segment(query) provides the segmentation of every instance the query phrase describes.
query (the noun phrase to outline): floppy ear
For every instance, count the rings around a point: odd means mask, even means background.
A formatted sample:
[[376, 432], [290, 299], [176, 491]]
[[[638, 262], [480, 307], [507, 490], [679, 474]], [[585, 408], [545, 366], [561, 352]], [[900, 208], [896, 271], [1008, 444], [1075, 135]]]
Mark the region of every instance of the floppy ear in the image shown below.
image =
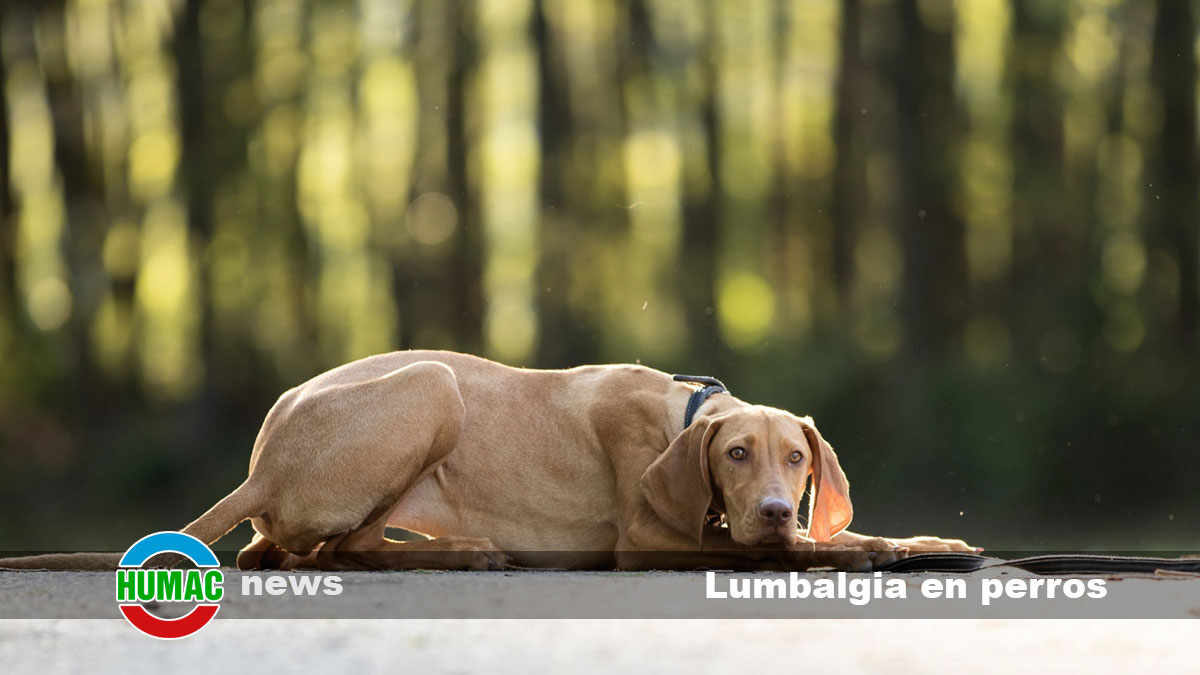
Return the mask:
[[812, 491], [810, 495], [808, 526], [808, 537], [819, 542], [828, 540], [848, 526], [853, 518], [853, 509], [849, 496], [848, 481], [830, 444], [825, 441], [810, 418], [802, 418], [802, 426], [812, 454]]
[[645, 470], [640, 481], [642, 490], [649, 504], [658, 516], [676, 530], [701, 540], [706, 513], [713, 499], [708, 458], [708, 448], [719, 425], [719, 420], [699, 419], [675, 437], [664, 452]]

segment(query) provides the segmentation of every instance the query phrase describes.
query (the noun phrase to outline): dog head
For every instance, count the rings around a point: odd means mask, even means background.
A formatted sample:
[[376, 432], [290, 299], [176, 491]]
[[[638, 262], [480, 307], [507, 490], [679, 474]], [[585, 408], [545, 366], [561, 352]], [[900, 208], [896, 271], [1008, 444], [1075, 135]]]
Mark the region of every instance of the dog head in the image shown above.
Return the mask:
[[706, 515], [711, 507], [724, 513], [733, 540], [749, 546], [770, 546], [797, 542], [800, 538], [796, 516], [810, 476], [813, 490], [809, 501], [808, 538], [824, 542], [848, 526], [853, 516], [846, 477], [830, 444], [824, 440], [810, 417], [799, 417], [782, 410], [756, 405], [740, 407], [717, 415], [698, 418], [669, 444], [668, 448], [648, 467], [642, 478], [642, 488], [653, 511], [679, 531], [701, 538]]

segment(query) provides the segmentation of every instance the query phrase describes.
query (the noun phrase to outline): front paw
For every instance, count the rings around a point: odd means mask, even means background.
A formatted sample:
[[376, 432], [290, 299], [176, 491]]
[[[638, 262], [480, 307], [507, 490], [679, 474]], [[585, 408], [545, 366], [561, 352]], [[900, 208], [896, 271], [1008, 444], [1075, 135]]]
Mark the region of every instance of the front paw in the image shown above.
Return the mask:
[[822, 543], [801, 543], [792, 548], [792, 553], [797, 562], [802, 561], [813, 567], [832, 567], [839, 570], [857, 572], [869, 572], [886, 566], [909, 555], [909, 549], [904, 545], [882, 537], [863, 537], [852, 544]]
[[859, 555], [854, 560], [857, 564], [852, 571], [866, 572], [886, 566], [898, 560], [908, 557], [912, 552], [904, 543], [881, 537], [870, 537], [856, 546], [862, 549]]
[[939, 553], [950, 552], [977, 553], [982, 552], [982, 548], [972, 546], [960, 539], [946, 539], [930, 536], [916, 536], [907, 538], [891, 540], [896, 544], [908, 548], [911, 553]]

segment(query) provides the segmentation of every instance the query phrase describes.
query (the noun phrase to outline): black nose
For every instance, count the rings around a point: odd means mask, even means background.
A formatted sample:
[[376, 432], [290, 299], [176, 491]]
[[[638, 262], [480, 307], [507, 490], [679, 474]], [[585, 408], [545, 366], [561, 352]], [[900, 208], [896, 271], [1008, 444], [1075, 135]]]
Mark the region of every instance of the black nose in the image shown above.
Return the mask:
[[793, 517], [793, 513], [791, 505], [782, 499], [774, 497], [769, 497], [760, 502], [759, 511], [760, 515], [765, 519], [775, 524], [783, 524]]

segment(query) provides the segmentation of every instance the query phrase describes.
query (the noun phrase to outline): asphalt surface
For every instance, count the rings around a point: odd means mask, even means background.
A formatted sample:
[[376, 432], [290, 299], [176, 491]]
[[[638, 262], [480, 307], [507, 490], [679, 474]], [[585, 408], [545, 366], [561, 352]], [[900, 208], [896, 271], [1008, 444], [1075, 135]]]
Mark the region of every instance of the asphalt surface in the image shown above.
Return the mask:
[[[0, 673], [157, 673], [279, 671], [465, 673], [761, 672], [888, 673], [967, 671], [974, 673], [1056, 672], [1195, 672], [1200, 665], [1195, 649], [1200, 630], [1200, 578], [1108, 578], [1111, 605], [1092, 603], [1084, 615], [1112, 614], [1134, 599], [1166, 620], [1052, 620], [984, 618], [999, 615], [968, 598], [958, 620], [894, 619], [839, 620], [844, 616], [924, 616], [953, 604], [932, 602], [922, 606], [871, 601], [864, 609], [839, 599], [822, 603], [794, 600], [706, 600], [702, 573], [358, 573], [343, 576], [344, 593], [322, 605], [309, 599], [247, 597], [240, 594], [241, 574], [228, 570], [221, 615], [198, 634], [176, 642], [160, 642], [141, 635], [122, 620], [45, 618], [77, 616], [116, 616], [110, 573], [0, 572], [0, 617], [24, 617], [0, 620]], [[761, 616], [813, 617], [794, 620], [727, 619], [673, 620], [668, 618], [611, 620], [588, 618], [498, 620], [465, 617], [546, 616], [754, 617]], [[405, 619], [249, 618], [315, 615], [461, 617]], [[1053, 616], [1060, 604], [1020, 604], [1027, 616]], [[936, 575], [899, 575], [911, 589]]]
[[917, 621], [822, 620], [780, 621], [708, 620], [704, 621], [444, 620], [342, 621], [300, 620], [217, 620], [192, 638], [162, 643], [135, 634], [124, 622], [108, 620], [65, 620], [61, 621], [0, 621], [0, 662], [5, 673], [170, 673], [305, 672], [398, 673], [634, 673], [655, 672], [708, 673], [910, 673], [969, 672], [974, 674], [1049, 673], [1196, 673], [1195, 641], [1200, 634], [1196, 621]]
[[[1047, 579], [1008, 567], [962, 575], [938, 574], [864, 574], [826, 573], [797, 575], [808, 594], [793, 598], [790, 575], [687, 572], [576, 572], [554, 571], [457, 572], [435, 571], [268, 574], [224, 569], [224, 593], [218, 619], [600, 619], [912, 618], [1020, 619], [1029, 618], [1200, 619], [1200, 575], [1081, 576], [1075, 583], [1079, 588], [1095, 579], [1104, 584], [1103, 598], [1067, 598], [1062, 591], [1048, 598]], [[110, 572], [0, 571], [0, 619], [117, 619], [114, 575]], [[742, 598], [731, 587], [767, 580], [778, 583], [775, 597]], [[961, 583], [962, 598], [926, 597], [923, 585]], [[995, 596], [984, 604], [984, 584], [1018, 586], [1018, 597]], [[154, 611], [167, 618], [189, 611], [191, 604], [161, 603]], [[882, 583], [902, 586], [903, 597], [886, 597]], [[834, 590], [833, 597], [819, 597], [816, 587], [818, 580]], [[309, 581], [309, 595], [289, 590], [296, 581]], [[326, 582], [336, 576], [339, 593], [326, 593]], [[275, 596], [264, 590], [271, 576], [277, 584]], [[730, 598], [709, 597], [711, 589]], [[1029, 586], [1034, 583], [1044, 584], [1036, 593]]]

